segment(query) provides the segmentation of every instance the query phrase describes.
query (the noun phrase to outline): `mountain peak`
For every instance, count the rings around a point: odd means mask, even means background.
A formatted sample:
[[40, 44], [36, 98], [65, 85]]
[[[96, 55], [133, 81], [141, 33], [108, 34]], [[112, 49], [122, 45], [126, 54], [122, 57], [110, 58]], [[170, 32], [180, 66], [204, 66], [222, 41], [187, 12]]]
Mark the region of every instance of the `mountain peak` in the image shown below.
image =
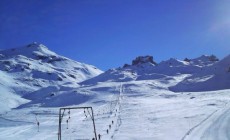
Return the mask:
[[[134, 66], [142, 64], [149, 63], [155, 65], [156, 65], [158, 64], [154, 61], [152, 56], [147, 55], [145, 56], [139, 56], [135, 58], [132, 62], [132, 66]], [[122, 67], [126, 67], [131, 65], [126, 64]]]
[[29, 44], [25, 47], [29, 48], [33, 48], [42, 49], [42, 48], [45, 49], [49, 49], [44, 45], [43, 44], [36, 42], [34, 42]]
[[219, 59], [214, 55], [203, 55], [199, 57], [194, 59], [190, 59], [190, 61], [189, 62], [194, 65], [203, 66], [213, 65], [215, 63], [219, 61]]
[[208, 61], [215, 62], [220, 60], [214, 55], [203, 55], [199, 57], [192, 60], [206, 61]]
[[35, 42], [31, 43], [27, 45], [22, 47], [9, 49], [0, 51], [0, 54], [5, 57], [12, 57], [16, 56], [21, 55], [25, 56], [29, 58], [37, 58], [39, 56], [56, 56], [57, 54], [49, 50], [45, 45]]
[[0, 72], [4, 71], [13, 75], [16, 73], [15, 78], [21, 79], [25, 79], [25, 85], [29, 85], [33, 88], [37, 88], [42, 87], [45, 85], [49, 85], [49, 82], [55, 83], [55, 84], [71, 82], [74, 83], [82, 81], [93, 77], [97, 75], [102, 73], [102, 71], [91, 65], [86, 64], [78, 62], [57, 54], [54, 52], [50, 51], [47, 47], [42, 44], [34, 42], [23, 47], [4, 50], [0, 51]]

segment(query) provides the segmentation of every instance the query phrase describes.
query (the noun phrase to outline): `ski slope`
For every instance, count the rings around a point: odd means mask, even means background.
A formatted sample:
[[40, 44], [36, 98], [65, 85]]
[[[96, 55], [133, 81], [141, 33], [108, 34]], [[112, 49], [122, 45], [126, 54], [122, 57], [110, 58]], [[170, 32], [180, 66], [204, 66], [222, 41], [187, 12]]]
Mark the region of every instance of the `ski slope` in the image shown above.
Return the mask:
[[192, 140], [196, 139], [205, 140], [215, 140], [219, 139], [224, 140], [228, 140], [230, 137], [228, 130], [229, 130], [230, 108], [230, 107], [229, 103], [226, 103], [224, 107], [216, 110], [205, 119], [199, 124], [195, 126], [184, 136], [183, 140]]
[[[230, 90], [226, 90], [202, 92], [187, 92], [175, 93], [168, 90], [167, 87], [176, 83], [173, 81], [166, 84], [159, 80], [148, 80], [144, 81], [114, 82], [99, 83], [93, 86], [82, 86], [77, 90], [86, 91], [94, 97], [85, 102], [74, 106], [93, 106], [97, 133], [101, 135], [101, 139], [110, 140], [108, 139], [119, 140], [140, 139], [144, 139], [148, 140], [152, 139], [161, 140], [167, 140], [171, 139], [175, 140], [190, 139], [220, 139], [228, 139], [228, 135], [225, 132], [228, 122], [229, 105], [228, 104], [230, 97]], [[1, 139], [16, 140], [14, 139], [53, 140], [57, 139], [58, 129], [58, 107], [37, 107], [34, 105], [33, 107], [29, 107], [12, 110], [1, 115], [0, 122], [0, 135]], [[69, 117], [69, 113], [65, 113], [62, 124], [62, 139], [70, 140], [81, 139], [92, 139], [94, 135], [93, 131], [92, 122], [88, 114], [81, 110], [75, 111], [71, 111], [67, 130], [67, 125], [66, 121]], [[36, 116], [40, 123], [39, 132], [37, 127]], [[217, 127], [225, 130], [216, 133], [215, 131]], [[179, 76], [175, 79], [184, 79]], [[105, 132], [108, 128], [109, 133]], [[111, 129], [109, 129], [109, 125], [111, 125]]]

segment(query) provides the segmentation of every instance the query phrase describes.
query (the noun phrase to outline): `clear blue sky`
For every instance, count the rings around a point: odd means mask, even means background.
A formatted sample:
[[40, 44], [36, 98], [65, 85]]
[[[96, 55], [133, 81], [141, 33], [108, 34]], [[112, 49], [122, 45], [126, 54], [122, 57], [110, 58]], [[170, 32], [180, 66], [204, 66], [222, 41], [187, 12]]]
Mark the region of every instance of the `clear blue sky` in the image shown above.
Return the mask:
[[152, 55], [157, 62], [171, 58], [182, 59], [186, 57], [192, 58], [197, 57], [203, 54], [215, 54], [220, 58], [230, 54], [230, 0], [0, 0], [0, 49], [13, 48], [22, 46], [35, 41], [42, 43], [55, 52], [78, 61], [94, 65], [103, 70], [121, 66], [125, 63], [130, 63], [133, 58], [140, 55]]

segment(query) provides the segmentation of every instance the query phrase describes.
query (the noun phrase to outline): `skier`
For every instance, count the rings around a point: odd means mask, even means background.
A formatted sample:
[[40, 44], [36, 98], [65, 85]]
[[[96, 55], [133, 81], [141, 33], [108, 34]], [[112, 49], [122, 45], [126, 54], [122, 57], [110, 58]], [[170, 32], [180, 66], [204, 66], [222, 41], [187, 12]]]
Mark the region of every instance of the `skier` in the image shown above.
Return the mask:
[[39, 127], [40, 123], [38, 122], [37, 121], [38, 129], [38, 133], [39, 131]]
[[101, 140], [101, 135], [99, 133], [98, 136], [99, 140]]
[[68, 111], [69, 117], [70, 120], [70, 110]]
[[85, 117], [87, 118], [86, 111], [84, 110]]
[[67, 130], [68, 128], [68, 120], [66, 120], [67, 124]]

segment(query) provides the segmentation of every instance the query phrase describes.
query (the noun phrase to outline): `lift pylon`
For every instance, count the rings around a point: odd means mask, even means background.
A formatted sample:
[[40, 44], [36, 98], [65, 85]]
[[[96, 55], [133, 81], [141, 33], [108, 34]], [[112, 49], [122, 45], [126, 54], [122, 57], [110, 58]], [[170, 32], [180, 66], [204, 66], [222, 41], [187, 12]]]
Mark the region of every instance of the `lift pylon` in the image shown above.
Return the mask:
[[68, 111], [75, 109], [87, 109], [88, 111], [90, 110], [92, 114], [91, 116], [90, 111], [89, 113], [93, 123], [94, 132], [95, 136], [95, 140], [97, 140], [97, 137], [95, 124], [94, 117], [93, 108], [91, 107], [68, 107], [70, 108], [67, 107], [65, 108], [60, 108], [59, 111], [59, 121], [58, 136], [58, 140], [61, 140], [61, 125], [64, 114], [66, 110], [70, 110]]

